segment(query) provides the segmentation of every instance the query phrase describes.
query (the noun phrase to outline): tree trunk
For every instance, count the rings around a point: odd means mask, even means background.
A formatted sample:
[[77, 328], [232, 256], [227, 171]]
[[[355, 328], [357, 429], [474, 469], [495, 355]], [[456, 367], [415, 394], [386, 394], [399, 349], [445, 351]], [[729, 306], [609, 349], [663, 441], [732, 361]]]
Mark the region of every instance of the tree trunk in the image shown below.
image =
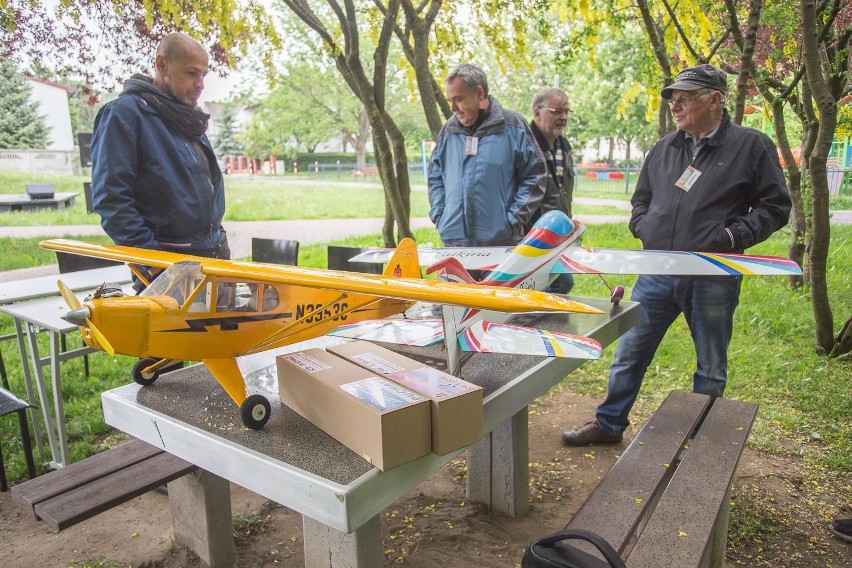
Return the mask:
[[[792, 203], [792, 207], [790, 220], [791, 236], [790, 243], [788, 247], [788, 257], [796, 262], [801, 266], [804, 262], [805, 240], [807, 225], [801, 187], [801, 172], [792, 151], [787, 133], [783, 114], [785, 103], [783, 98], [775, 96], [764, 83], [757, 81], [756, 85], [772, 110], [773, 126], [779, 150], [783, 159], [783, 166], [787, 174], [788, 182], [788, 189]], [[795, 288], [801, 287], [805, 282], [801, 275], [789, 276], [791, 286]]]
[[725, 4], [729, 15], [729, 27], [735, 42], [740, 49], [740, 66], [735, 89], [735, 103], [732, 121], [737, 124], [741, 124], [743, 118], [749, 78], [755, 76], [753, 56], [763, 4], [762, 0], [750, 0], [749, 5], [749, 13], [746, 33], [743, 37], [740, 33], [735, 5], [732, 0], [726, 0]]
[[[374, 68], [372, 82], [367, 76], [361, 61], [357, 13], [353, 0], [344, 0], [342, 8], [336, 1], [329, 0], [328, 4], [337, 19], [340, 28], [334, 34], [330, 33], [323, 22], [313, 11], [308, 4], [300, 0], [283, 0], [290, 10], [311, 28], [318, 33], [326, 49], [333, 55], [336, 66], [352, 91], [363, 104], [372, 133], [376, 157], [377, 168], [386, 194], [386, 218], [391, 217], [396, 224], [401, 236], [411, 236], [409, 221], [408, 196], [410, 191], [407, 169], [398, 176], [398, 163], [407, 161], [404, 146], [389, 143], [389, 129], [394, 133], [399, 131], [393, 120], [385, 111], [385, 87], [387, 60], [390, 41], [399, 12], [400, 0], [390, 0], [385, 11], [379, 36], [376, 42], [377, 48], [373, 55]], [[395, 246], [392, 230], [383, 231], [385, 246]]]
[[[654, 55], [658, 62], [663, 75], [664, 86], [670, 84], [673, 79], [673, 75], [670, 62], [667, 55], [664, 36], [660, 32], [653, 17], [647, 0], [637, 0], [636, 5], [640, 12], [642, 22], [652, 48]], [[660, 107], [658, 116], [659, 120], [658, 133], [660, 139], [674, 129], [671, 119], [671, 115], [668, 111], [667, 105], [664, 104]]]
[[825, 354], [834, 352], [833, 319], [827, 290], [826, 271], [830, 234], [828, 197], [827, 159], [836, 127], [837, 113], [836, 102], [829, 90], [820, 59], [815, 0], [804, 0], [801, 5], [803, 38], [803, 58], [808, 83], [820, 113], [819, 124], [813, 152], [809, 161], [809, 171], [812, 182], [813, 206], [813, 239], [808, 252], [811, 270], [811, 293], [816, 330], [816, 346], [818, 351]]

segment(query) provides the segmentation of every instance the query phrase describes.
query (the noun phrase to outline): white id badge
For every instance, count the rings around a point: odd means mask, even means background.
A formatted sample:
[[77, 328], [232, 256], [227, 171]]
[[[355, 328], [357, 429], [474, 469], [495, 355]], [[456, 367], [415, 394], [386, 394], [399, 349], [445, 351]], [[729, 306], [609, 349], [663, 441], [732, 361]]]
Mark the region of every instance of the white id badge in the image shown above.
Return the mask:
[[473, 136], [467, 136], [466, 139], [465, 150], [465, 154], [470, 156], [477, 155], [478, 147], [478, 138]]
[[702, 173], [702, 172], [689, 165], [674, 185], [688, 192]]

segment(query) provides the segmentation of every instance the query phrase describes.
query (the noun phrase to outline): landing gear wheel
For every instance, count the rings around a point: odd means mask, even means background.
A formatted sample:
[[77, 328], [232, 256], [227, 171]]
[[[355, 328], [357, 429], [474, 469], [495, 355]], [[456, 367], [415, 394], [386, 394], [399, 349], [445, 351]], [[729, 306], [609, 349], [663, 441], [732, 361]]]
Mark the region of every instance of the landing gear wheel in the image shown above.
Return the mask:
[[621, 300], [623, 299], [625, 290], [623, 286], [619, 285], [614, 288], [611, 294], [611, 301], [614, 305], [618, 305]]
[[262, 428], [268, 421], [271, 415], [271, 406], [269, 401], [263, 395], [255, 394], [246, 398], [244, 402], [240, 405], [240, 416], [243, 424], [249, 429], [258, 430]]
[[144, 372], [144, 369], [157, 363], [157, 359], [151, 358], [146, 358], [140, 360], [135, 363], [132, 369], [132, 376], [135, 382], [143, 386], [148, 386], [153, 384], [160, 375], [160, 371]]

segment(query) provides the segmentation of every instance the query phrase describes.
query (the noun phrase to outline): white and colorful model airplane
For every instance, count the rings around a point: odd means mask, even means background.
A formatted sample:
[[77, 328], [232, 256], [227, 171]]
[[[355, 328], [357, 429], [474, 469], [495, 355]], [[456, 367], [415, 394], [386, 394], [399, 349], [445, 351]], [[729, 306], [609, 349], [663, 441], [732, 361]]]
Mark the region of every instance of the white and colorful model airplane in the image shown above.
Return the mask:
[[[180, 360], [202, 361], [240, 409], [242, 423], [252, 429], [262, 428], [269, 418], [271, 405], [263, 395], [249, 393], [235, 358], [325, 335], [342, 324], [367, 319], [383, 318], [404, 312], [418, 301], [501, 312], [552, 312], [603, 313], [599, 310], [554, 294], [502, 285], [461, 284], [422, 279], [415, 242], [406, 238], [388, 258], [383, 276], [267, 264], [219, 260], [151, 250], [60, 240], [43, 241], [40, 246], [53, 250], [126, 262], [138, 277], [149, 286], [138, 296], [125, 296], [118, 286], [104, 285], [82, 303], [60, 280], [60, 289], [71, 310], [64, 319], [79, 326], [85, 344], [97, 349], [142, 358], [133, 368], [133, 379], [143, 385], [154, 383], [162, 369]], [[601, 346], [592, 340], [559, 333], [547, 338], [548, 344], [564, 344], [563, 351], [582, 345], [576, 356], [599, 358]], [[531, 329], [515, 328], [518, 346], [535, 338]], [[150, 283], [137, 265], [165, 269]], [[501, 330], [501, 337], [512, 336], [511, 330]]]
[[[476, 283], [467, 270], [488, 271], [479, 284], [543, 290], [560, 274], [639, 274], [697, 276], [743, 275], [801, 275], [801, 269], [795, 262], [781, 257], [689, 252], [615, 249], [588, 249], [577, 246], [585, 228], [579, 221], [573, 221], [560, 211], [551, 211], [542, 216], [519, 244], [513, 247], [488, 247], [418, 248], [418, 257], [428, 272], [437, 272], [442, 279], [469, 284]], [[586, 346], [575, 341], [569, 350], [559, 352], [561, 345], [548, 341], [549, 331], [527, 328], [521, 331], [506, 323], [509, 315], [475, 309], [448, 306], [443, 308], [443, 319], [376, 320], [345, 324], [330, 334], [361, 339], [424, 346], [441, 341], [445, 336], [458, 337], [459, 341], [446, 341], [450, 373], [455, 372], [461, 362], [461, 352], [516, 352], [524, 354], [579, 357]], [[356, 262], [387, 262], [391, 252], [388, 248], [364, 252], [350, 260]], [[539, 350], [525, 349], [515, 337], [526, 333], [531, 341], [525, 342]], [[616, 305], [625, 291], [619, 286], [612, 292], [612, 300]]]

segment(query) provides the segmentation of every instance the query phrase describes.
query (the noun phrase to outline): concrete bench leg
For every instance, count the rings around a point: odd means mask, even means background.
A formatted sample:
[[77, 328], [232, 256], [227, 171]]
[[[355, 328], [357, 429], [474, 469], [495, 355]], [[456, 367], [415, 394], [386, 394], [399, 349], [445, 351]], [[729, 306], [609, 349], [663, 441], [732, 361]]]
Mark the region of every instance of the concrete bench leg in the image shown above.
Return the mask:
[[176, 542], [193, 550], [205, 564], [211, 568], [230, 568], [235, 560], [229, 481], [202, 469], [182, 477], [168, 484], [169, 499], [171, 505], [173, 529]]
[[311, 518], [303, 515], [304, 553], [306, 568], [371, 568], [384, 565], [378, 516], [372, 518], [352, 533], [348, 534], [343, 533]]
[[529, 472], [528, 468], [529, 452], [529, 441], [528, 407], [525, 407], [510, 419], [501, 424], [479, 442], [468, 449], [467, 456], [467, 499], [486, 504], [492, 512], [500, 512], [516, 519], [523, 516], [529, 511]]

